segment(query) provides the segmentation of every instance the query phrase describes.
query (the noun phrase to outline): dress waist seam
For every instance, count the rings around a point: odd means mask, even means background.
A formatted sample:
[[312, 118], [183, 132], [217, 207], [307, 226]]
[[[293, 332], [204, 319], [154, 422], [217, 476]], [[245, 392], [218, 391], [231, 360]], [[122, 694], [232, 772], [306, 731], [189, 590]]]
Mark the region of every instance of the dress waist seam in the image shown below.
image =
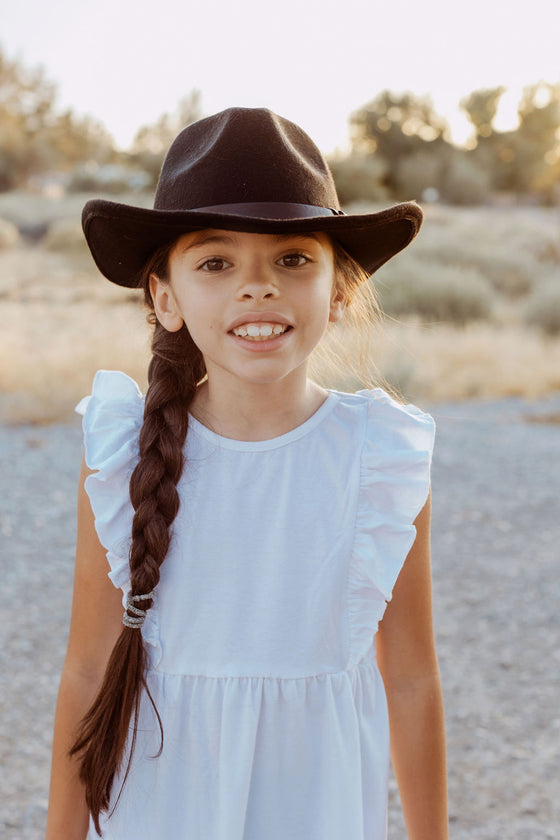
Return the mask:
[[274, 681], [278, 682], [287, 681], [295, 681], [333, 677], [342, 676], [366, 666], [371, 667], [375, 667], [375, 657], [370, 656], [372, 648], [370, 648], [361, 658], [358, 662], [348, 664], [345, 668], [334, 671], [326, 671], [313, 674], [309, 674], [298, 676], [259, 675], [251, 674], [244, 675], [220, 674], [198, 674], [179, 672], [171, 672], [155, 668], [148, 668], [147, 675], [153, 674], [164, 676], [190, 678], [194, 679], [199, 678], [211, 680], [242, 680], [244, 679], [262, 681]]

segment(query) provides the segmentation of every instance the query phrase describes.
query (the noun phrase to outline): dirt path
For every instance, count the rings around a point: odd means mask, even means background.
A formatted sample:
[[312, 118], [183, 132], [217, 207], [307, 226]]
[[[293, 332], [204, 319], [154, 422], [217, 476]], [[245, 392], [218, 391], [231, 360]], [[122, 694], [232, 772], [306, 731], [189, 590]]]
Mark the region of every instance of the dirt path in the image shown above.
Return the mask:
[[[433, 469], [433, 560], [435, 621], [447, 716], [451, 836], [455, 840], [543, 840], [555, 837], [560, 821], [560, 807], [557, 788], [560, 766], [559, 674], [560, 586], [559, 564], [560, 424], [527, 422], [527, 415], [560, 415], [560, 396], [534, 405], [513, 400], [433, 409], [439, 431]], [[3, 579], [0, 678], [2, 682], [0, 835], [5, 840], [41, 840], [44, 828], [54, 707], [69, 618], [75, 523], [75, 492], [81, 448], [79, 419], [69, 426], [0, 428], [0, 564]], [[401, 840], [405, 837], [394, 784], [391, 791], [390, 839]]]

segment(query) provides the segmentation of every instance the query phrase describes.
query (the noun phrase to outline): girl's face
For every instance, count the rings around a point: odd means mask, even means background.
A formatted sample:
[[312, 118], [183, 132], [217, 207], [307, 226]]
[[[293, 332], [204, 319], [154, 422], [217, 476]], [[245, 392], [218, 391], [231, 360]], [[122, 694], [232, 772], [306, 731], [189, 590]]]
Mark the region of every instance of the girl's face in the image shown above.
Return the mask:
[[186, 234], [177, 241], [170, 255], [168, 282], [159, 280], [154, 274], [150, 279], [150, 288], [158, 319], [167, 330], [177, 331], [184, 322], [205, 360], [209, 381], [221, 377], [248, 383], [272, 383], [291, 377], [306, 379], [308, 358], [326, 330], [328, 322], [339, 320], [345, 307], [335, 288], [332, 244], [325, 233], [268, 235], [210, 229]]

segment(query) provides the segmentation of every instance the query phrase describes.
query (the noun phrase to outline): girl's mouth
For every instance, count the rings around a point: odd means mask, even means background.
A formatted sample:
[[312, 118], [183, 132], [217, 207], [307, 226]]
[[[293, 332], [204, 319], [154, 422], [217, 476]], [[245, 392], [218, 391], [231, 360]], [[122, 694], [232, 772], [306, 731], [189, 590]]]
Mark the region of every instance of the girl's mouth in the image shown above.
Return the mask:
[[292, 328], [289, 325], [270, 322], [265, 322], [253, 323], [250, 322], [237, 326], [232, 331], [234, 335], [250, 340], [257, 341], [262, 341], [279, 336]]

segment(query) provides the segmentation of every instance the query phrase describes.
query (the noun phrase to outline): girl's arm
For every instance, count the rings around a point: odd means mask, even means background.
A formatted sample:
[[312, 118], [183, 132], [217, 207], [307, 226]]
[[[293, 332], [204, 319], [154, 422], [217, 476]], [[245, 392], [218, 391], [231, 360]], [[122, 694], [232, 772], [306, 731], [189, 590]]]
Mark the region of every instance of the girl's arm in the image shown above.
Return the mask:
[[444, 715], [440, 677], [433, 632], [430, 548], [430, 521], [431, 503], [429, 499], [416, 520], [417, 536], [398, 578], [377, 635], [377, 659], [386, 689], [390, 724], [391, 758], [398, 786], [409, 840], [448, 840], [447, 783]]
[[122, 629], [122, 593], [114, 587], [107, 574], [109, 570], [105, 550], [100, 543], [95, 530], [93, 513], [84, 486], [84, 480], [90, 472], [82, 459], [78, 496], [77, 541], [72, 612], [68, 645], [60, 683], [55, 720], [46, 840], [84, 840], [87, 834], [89, 817], [82, 785], [78, 777], [78, 763], [67, 756], [74, 739], [79, 722], [93, 701], [100, 686], [111, 651]]

